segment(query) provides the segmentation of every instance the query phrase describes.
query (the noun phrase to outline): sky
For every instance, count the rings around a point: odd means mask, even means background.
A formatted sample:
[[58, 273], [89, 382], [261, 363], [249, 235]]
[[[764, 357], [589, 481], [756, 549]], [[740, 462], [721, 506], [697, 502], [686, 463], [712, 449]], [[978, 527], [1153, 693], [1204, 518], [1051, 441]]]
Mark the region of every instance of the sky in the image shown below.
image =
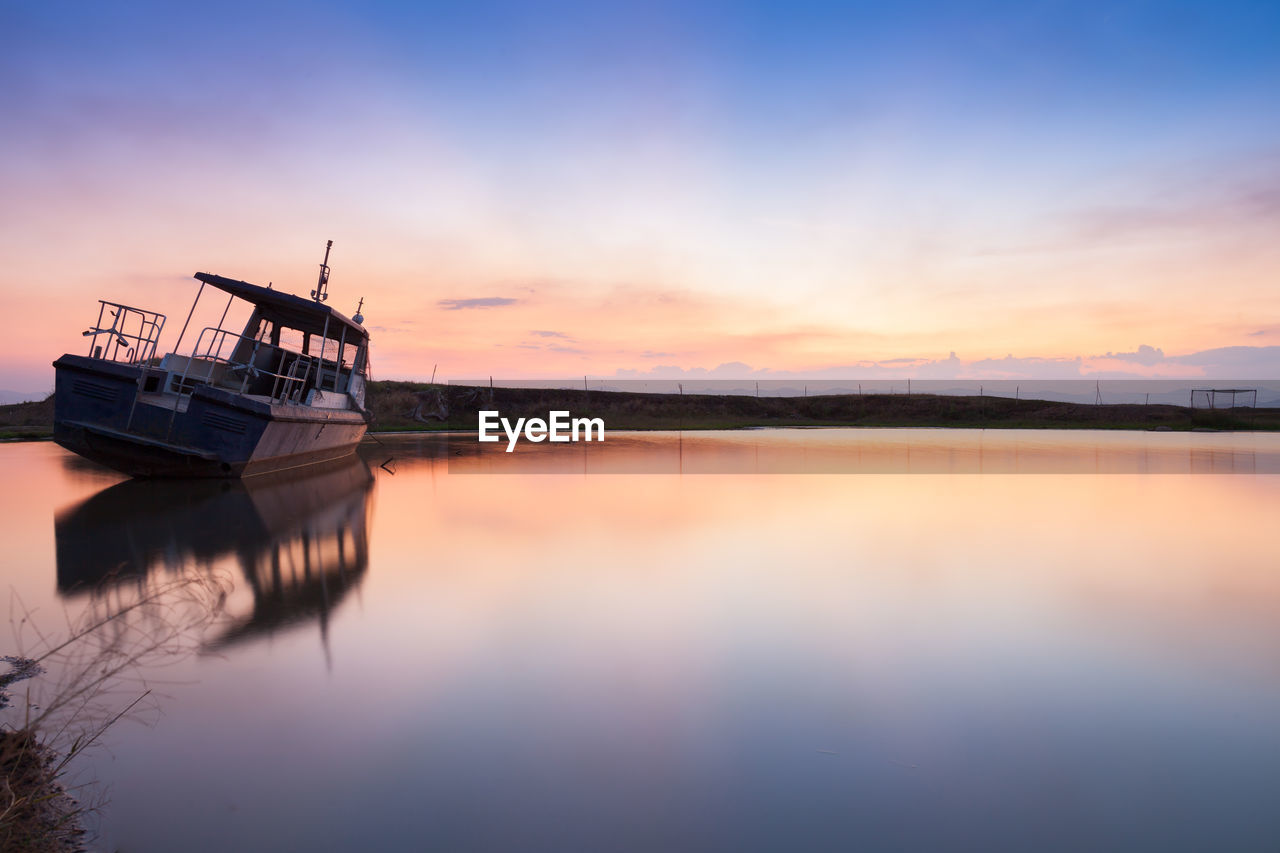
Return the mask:
[[15, 323], [0, 345], [0, 388], [49, 390], [56, 356], [81, 350], [100, 298], [160, 311], [170, 318], [160, 349], [172, 348], [202, 270], [307, 294], [328, 239], [333, 239], [331, 304], [350, 315], [363, 297], [375, 378], [743, 375], [1028, 377], [1117, 376], [1280, 377], [1280, 5], [1274, 2], [478, 3], [29, 4], [0, 0], [0, 298]]

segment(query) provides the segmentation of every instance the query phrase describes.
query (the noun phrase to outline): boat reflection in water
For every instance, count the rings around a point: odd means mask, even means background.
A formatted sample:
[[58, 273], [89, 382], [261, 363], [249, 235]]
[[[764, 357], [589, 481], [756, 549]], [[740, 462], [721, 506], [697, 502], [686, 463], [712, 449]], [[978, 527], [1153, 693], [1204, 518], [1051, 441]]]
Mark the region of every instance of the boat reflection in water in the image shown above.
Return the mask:
[[228, 571], [236, 580], [214, 637], [205, 643], [205, 650], [216, 650], [315, 620], [328, 657], [327, 629], [331, 613], [362, 580], [368, 565], [368, 519], [374, 479], [365, 461], [355, 455], [336, 464], [290, 476], [272, 475], [241, 481], [127, 481], [111, 486], [56, 516], [57, 586], [62, 597], [113, 595], [131, 586], [141, 593], [150, 585], [183, 573]]

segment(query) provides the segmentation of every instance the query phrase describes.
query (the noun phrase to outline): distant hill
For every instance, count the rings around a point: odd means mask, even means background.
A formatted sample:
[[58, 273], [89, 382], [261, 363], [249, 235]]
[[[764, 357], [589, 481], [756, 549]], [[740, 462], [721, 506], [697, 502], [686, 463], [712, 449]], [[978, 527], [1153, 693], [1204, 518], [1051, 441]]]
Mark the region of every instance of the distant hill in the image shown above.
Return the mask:
[[0, 389], [0, 405], [8, 405], [41, 400], [50, 395], [48, 391], [39, 392], [29, 391], [17, 391]]
[[26, 402], [0, 406], [0, 438], [44, 438], [52, 435], [52, 428], [54, 408], [52, 395], [48, 395], [46, 399], [35, 402]]
[[607, 429], [721, 429], [760, 426], [870, 426], [1014, 428], [1280, 430], [1280, 409], [1205, 410], [1166, 404], [1087, 404], [1002, 397], [923, 394], [850, 394], [784, 397], [758, 397], [743, 395], [676, 394], [463, 386], [384, 381], [370, 384], [367, 403], [374, 416], [373, 430], [475, 429], [479, 409], [499, 410], [504, 418], [546, 417], [549, 410], [567, 410], [575, 417], [602, 417]]
[[[504, 418], [546, 417], [550, 410], [564, 410], [576, 417], [601, 417], [607, 430], [640, 429], [728, 429], [761, 426], [837, 426], [1094, 429], [1163, 429], [1280, 430], [1280, 408], [1210, 410], [1163, 404], [1086, 404], [1002, 397], [919, 394], [852, 394], [794, 397], [759, 397], [740, 395], [678, 394], [486, 387], [384, 381], [370, 383], [366, 402], [373, 415], [371, 431], [439, 430], [476, 430], [478, 410], [498, 410]], [[0, 437], [46, 437], [52, 432], [53, 400], [0, 406]]]

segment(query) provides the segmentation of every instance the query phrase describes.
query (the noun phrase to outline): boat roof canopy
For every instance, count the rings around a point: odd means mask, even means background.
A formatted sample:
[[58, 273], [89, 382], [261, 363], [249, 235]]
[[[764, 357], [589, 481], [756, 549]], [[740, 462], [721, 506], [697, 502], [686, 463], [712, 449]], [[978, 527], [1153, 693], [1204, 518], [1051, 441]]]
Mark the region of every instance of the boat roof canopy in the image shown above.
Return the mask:
[[342, 326], [357, 333], [361, 339], [367, 339], [368, 333], [361, 325], [327, 305], [305, 298], [242, 281], [197, 271], [194, 278], [254, 304], [262, 316], [286, 327], [296, 329], [305, 333], [323, 335], [327, 318], [329, 322], [329, 336], [335, 338], [340, 335]]

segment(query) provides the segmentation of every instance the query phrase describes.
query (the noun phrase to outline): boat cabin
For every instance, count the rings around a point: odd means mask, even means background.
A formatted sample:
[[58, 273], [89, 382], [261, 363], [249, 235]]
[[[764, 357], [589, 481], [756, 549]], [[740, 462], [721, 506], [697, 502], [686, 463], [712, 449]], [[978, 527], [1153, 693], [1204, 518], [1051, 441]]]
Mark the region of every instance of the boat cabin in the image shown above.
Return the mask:
[[209, 385], [275, 403], [304, 405], [321, 408], [362, 408], [368, 364], [368, 334], [360, 324], [323, 304], [269, 288], [206, 273], [195, 274], [202, 283], [199, 298], [207, 284], [229, 294], [228, 311], [232, 300], [241, 299], [253, 305], [253, 312], [242, 331], [212, 326], [200, 330], [190, 355], [178, 354], [185, 327], [174, 352], [166, 355], [144, 380], [143, 391], [188, 395], [199, 385]]

